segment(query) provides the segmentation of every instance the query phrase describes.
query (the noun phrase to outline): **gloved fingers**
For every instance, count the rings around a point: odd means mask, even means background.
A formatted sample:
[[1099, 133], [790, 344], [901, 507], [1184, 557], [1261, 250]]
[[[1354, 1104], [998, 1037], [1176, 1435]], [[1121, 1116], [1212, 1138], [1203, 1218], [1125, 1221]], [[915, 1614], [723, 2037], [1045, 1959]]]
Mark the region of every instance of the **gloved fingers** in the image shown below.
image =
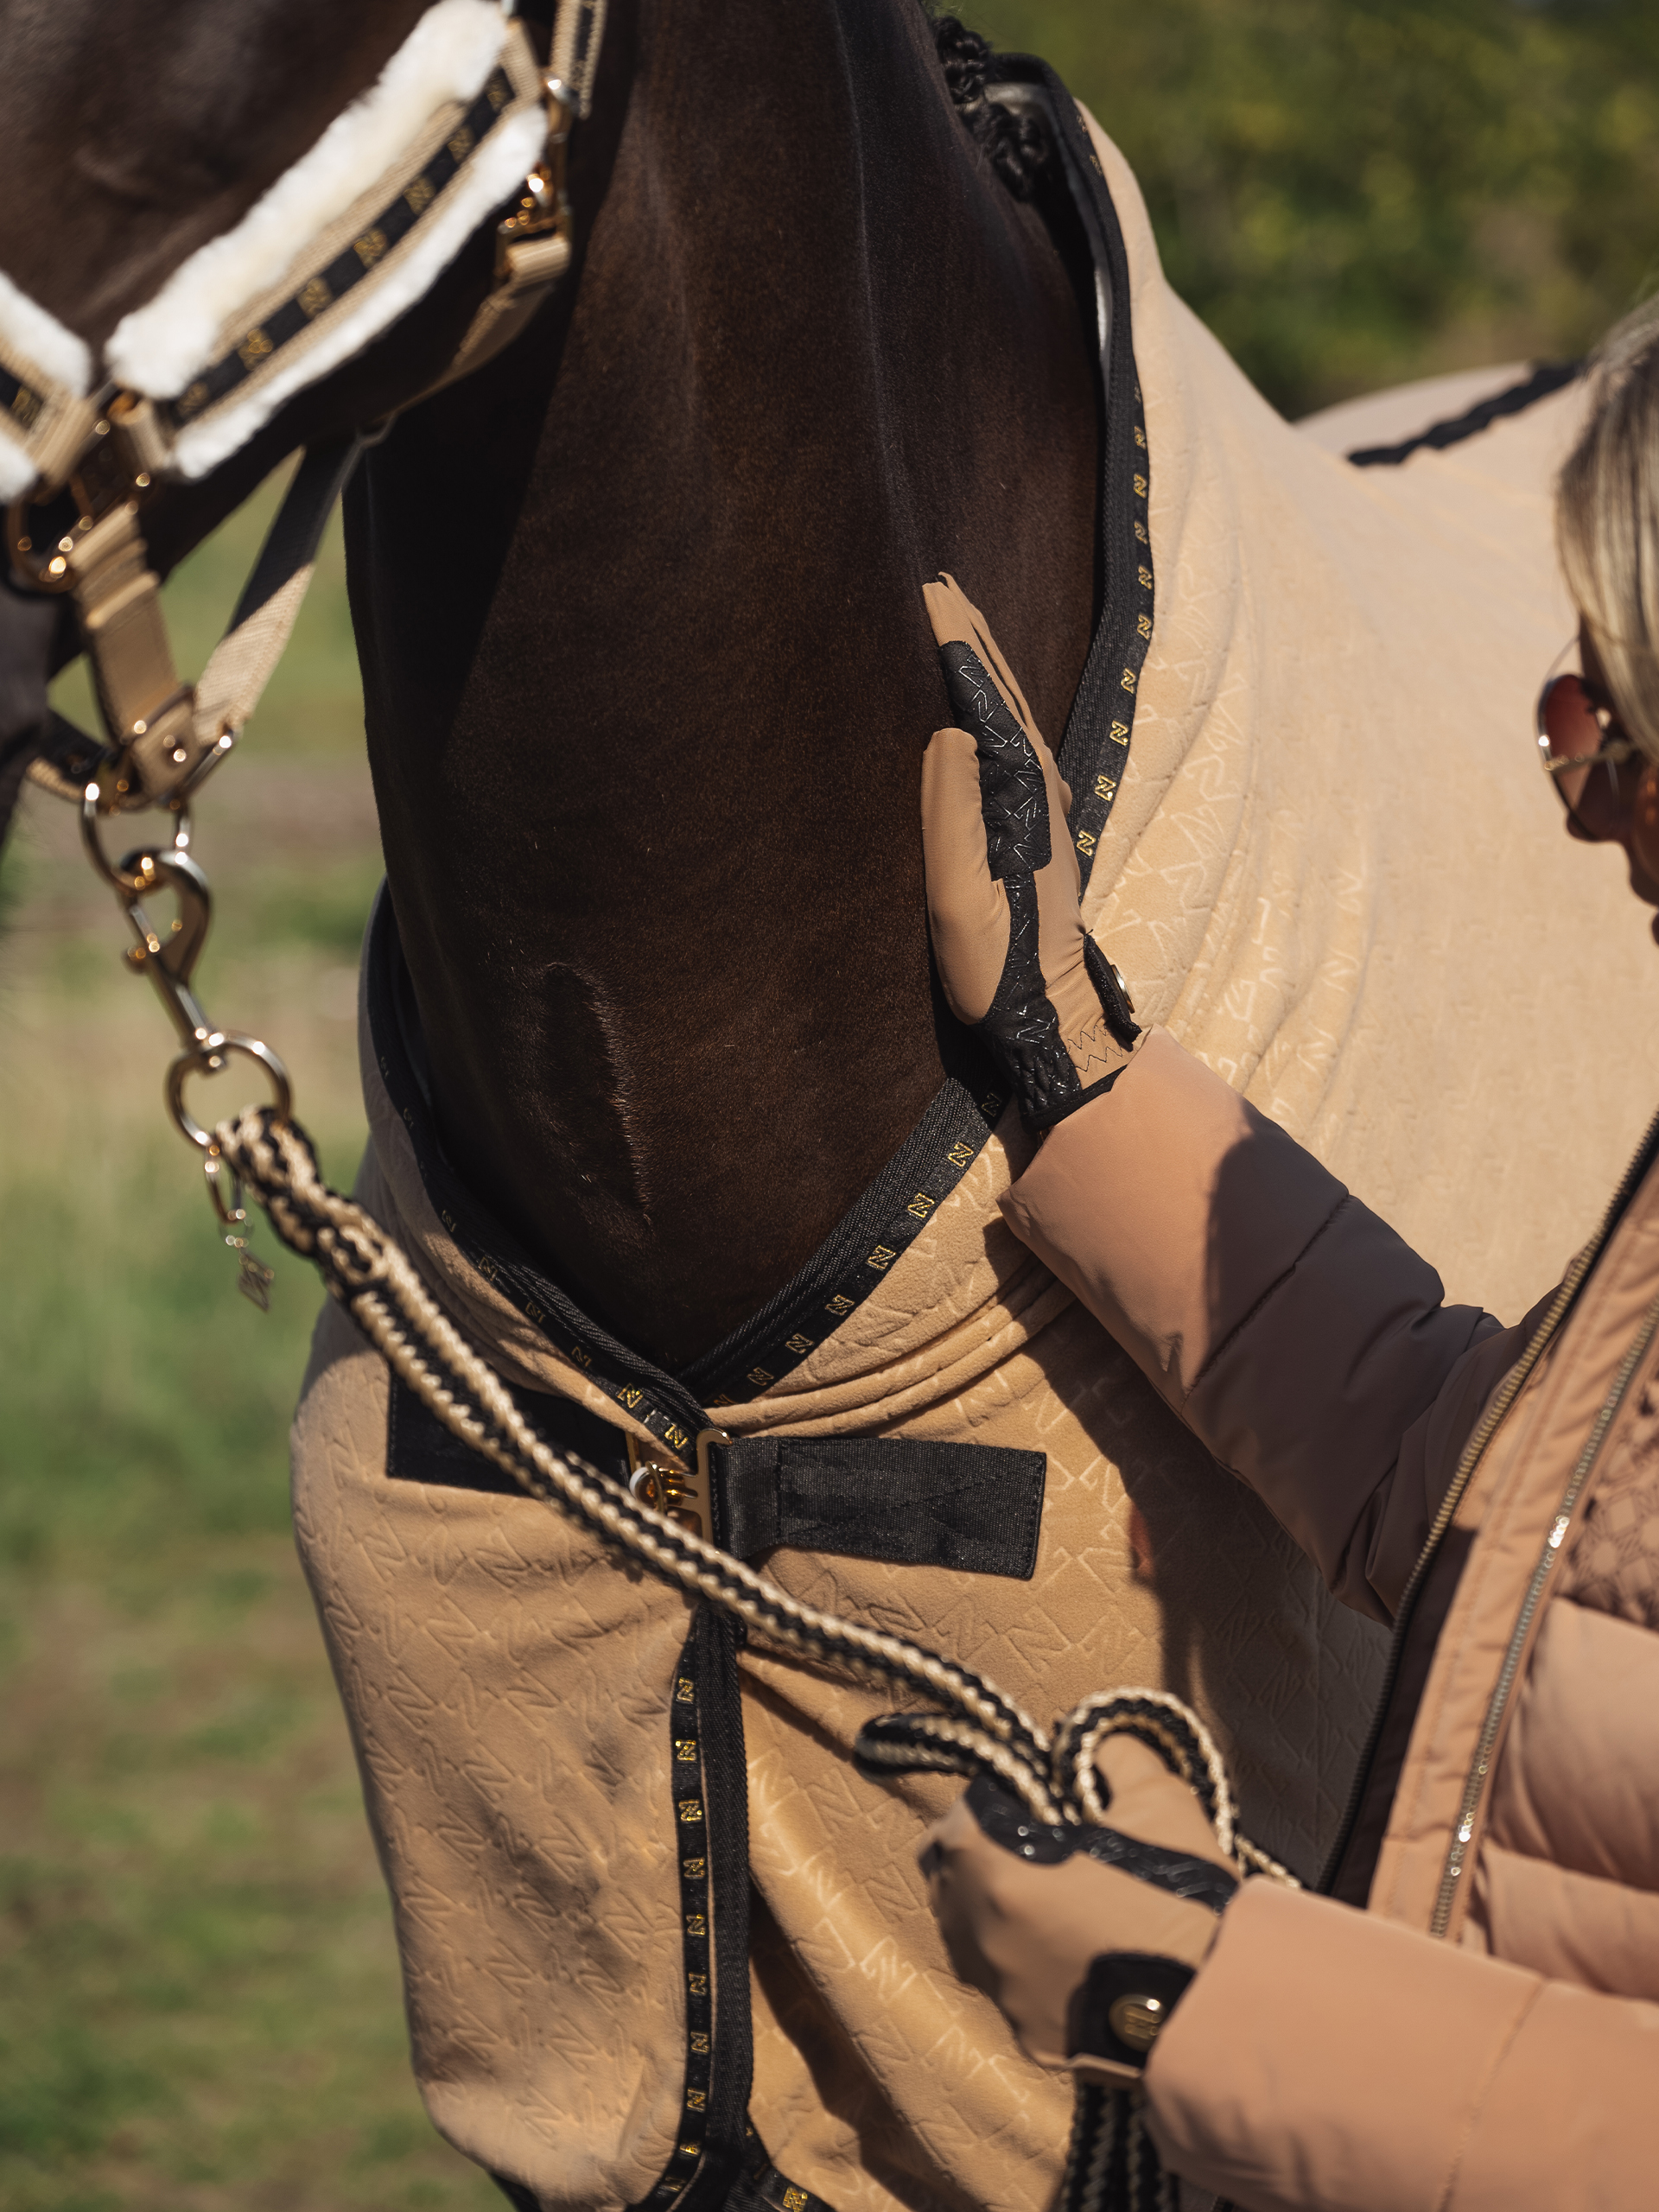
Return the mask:
[[942, 571], [939, 582], [923, 588], [937, 642], [942, 646], [953, 641], [968, 645], [988, 668], [1010, 708], [1034, 742], [1040, 741], [1040, 732], [1022, 691], [996, 644], [983, 617], [950, 574]]
[[963, 1884], [944, 1873], [929, 1881], [930, 1901], [950, 1967], [958, 1979], [996, 2002], [1001, 1977], [980, 1948], [975, 1929], [974, 1902], [965, 1894]]
[[1235, 1873], [1195, 1793], [1166, 1767], [1155, 1750], [1127, 1732], [1109, 1737], [1096, 1750], [1094, 1762], [1111, 1792], [1106, 1817], [1109, 1826], [1136, 1839], [1207, 1859]]
[[963, 730], [947, 728], [936, 733], [925, 753], [922, 766], [922, 813], [926, 893], [931, 934], [947, 1001], [958, 1019], [969, 1025], [982, 1020], [995, 997], [1008, 954], [1009, 919], [1007, 893], [989, 869], [977, 752], [974, 739]]
[[981, 1849], [986, 1840], [963, 1796], [927, 1832], [918, 1861], [950, 1961], [958, 1978], [996, 2000], [1000, 1977], [980, 1945], [977, 1927], [986, 1917], [983, 1872], [990, 1864]]
[[963, 1798], [931, 1830], [922, 1859], [932, 1905], [950, 1961], [960, 1976], [993, 1999], [1008, 2018], [1030, 2056], [1046, 2065], [1065, 2063], [1070, 2003], [1095, 1956], [1111, 1951], [1151, 1953], [1196, 1967], [1208, 1952], [1217, 1926], [1213, 1912], [1079, 1853], [1054, 1866], [1029, 1863], [985, 1835]]
[[1073, 796], [1070, 786], [1061, 777], [1023, 692], [978, 609], [966, 597], [954, 578], [943, 571], [939, 582], [924, 586], [924, 594], [938, 644], [964, 643], [976, 652], [988, 670], [1012, 712], [1018, 717], [1042, 762], [1049, 796], [1052, 829], [1056, 832], [1069, 818]]
[[[935, 948], [951, 1008], [966, 1022], [1001, 1021], [991, 1047], [1018, 1095], [1026, 1118], [1043, 1125], [1122, 1069], [1136, 1034], [1126, 995], [1084, 934], [1080, 908], [1081, 870], [1068, 823], [1071, 795], [1032, 716], [1028, 703], [980, 614], [950, 576], [923, 588], [953, 715], [953, 729], [935, 738], [924, 769], [924, 816], [930, 913]], [[976, 749], [978, 824], [975, 823], [964, 733]], [[1021, 918], [1016, 975], [1010, 972], [1011, 896]], [[1035, 894], [1034, 934], [1027, 887]]]

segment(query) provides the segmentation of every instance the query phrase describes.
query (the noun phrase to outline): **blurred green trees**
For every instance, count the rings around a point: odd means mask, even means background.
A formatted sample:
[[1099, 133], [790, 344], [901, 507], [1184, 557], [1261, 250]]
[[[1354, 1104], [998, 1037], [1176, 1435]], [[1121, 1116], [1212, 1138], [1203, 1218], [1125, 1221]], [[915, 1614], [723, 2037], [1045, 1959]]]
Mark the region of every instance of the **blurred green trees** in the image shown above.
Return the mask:
[[1170, 279], [1277, 405], [1292, 416], [1363, 389], [1489, 360], [1573, 356], [1659, 280], [1659, 10], [1649, 0], [969, 0], [957, 12], [1000, 46], [1041, 54], [1094, 111], [1138, 171]]

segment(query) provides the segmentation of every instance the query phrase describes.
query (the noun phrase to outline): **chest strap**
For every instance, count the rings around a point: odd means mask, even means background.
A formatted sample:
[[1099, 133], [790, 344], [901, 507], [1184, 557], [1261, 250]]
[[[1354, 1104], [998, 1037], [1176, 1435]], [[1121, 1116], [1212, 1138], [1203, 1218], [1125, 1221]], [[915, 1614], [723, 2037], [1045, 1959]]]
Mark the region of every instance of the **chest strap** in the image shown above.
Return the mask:
[[711, 1479], [715, 1542], [745, 1560], [779, 1546], [906, 1565], [931, 1565], [1027, 1580], [1034, 1569], [1046, 1476], [1045, 1454], [1007, 1448], [882, 1437], [797, 1438], [764, 1435], [709, 1444], [705, 1455]]
[[[1028, 1580], [1034, 1569], [1046, 1479], [1046, 1455], [1012, 1448], [876, 1437], [715, 1439], [706, 1431], [696, 1479], [708, 1492], [696, 1499], [712, 1518], [712, 1541], [744, 1560], [779, 1548]], [[391, 1380], [386, 1469], [390, 1478], [523, 1496], [520, 1487], [505, 1471], [467, 1446], [395, 1375]], [[517, 1389], [510, 1394], [522, 1415], [554, 1451], [580, 1455], [601, 1472], [638, 1486], [657, 1470], [631, 1467], [626, 1433], [573, 1401]]]

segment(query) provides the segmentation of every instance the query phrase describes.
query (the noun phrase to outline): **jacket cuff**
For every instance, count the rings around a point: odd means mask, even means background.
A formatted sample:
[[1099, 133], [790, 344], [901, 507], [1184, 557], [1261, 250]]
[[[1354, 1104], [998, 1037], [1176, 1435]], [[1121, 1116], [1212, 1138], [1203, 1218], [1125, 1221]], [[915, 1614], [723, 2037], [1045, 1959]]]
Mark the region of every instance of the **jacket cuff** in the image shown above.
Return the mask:
[[[1224, 1916], [1217, 1942], [1154, 2048], [1144, 2075], [1149, 2127], [1165, 2164], [1191, 2181], [1260, 2212], [1395, 2212], [1395, 2208], [1488, 2202], [1478, 2189], [1465, 2200], [1465, 2155], [1503, 2058], [1545, 1986], [1534, 1974], [1465, 1951], [1325, 1899], [1257, 1880], [1249, 1883]], [[1560, 2202], [1524, 2190], [1518, 2202]]]
[[1316, 1160], [1161, 1029], [1154, 1029], [1108, 1092], [1060, 1122], [1001, 1204], [1012, 1229], [1108, 1327], [1178, 1412], [1213, 1353], [1274, 1282], [1286, 1273], [1344, 1201], [1346, 1190]]

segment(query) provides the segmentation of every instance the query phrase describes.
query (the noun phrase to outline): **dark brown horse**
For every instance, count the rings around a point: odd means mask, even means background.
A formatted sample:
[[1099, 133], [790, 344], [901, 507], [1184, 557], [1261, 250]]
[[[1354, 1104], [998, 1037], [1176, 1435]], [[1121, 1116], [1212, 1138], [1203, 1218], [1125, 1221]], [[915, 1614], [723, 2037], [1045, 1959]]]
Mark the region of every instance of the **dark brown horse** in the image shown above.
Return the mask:
[[[918, 587], [947, 566], [988, 607], [1045, 727], [1058, 735], [1084, 659], [1094, 613], [1096, 393], [1074, 290], [1036, 207], [1017, 198], [953, 105], [930, 24], [913, 0], [627, 0], [612, 9], [591, 116], [572, 151], [577, 264], [531, 331], [487, 369], [402, 417], [359, 474], [347, 508], [351, 586], [391, 897], [423, 1022], [440, 1127], [465, 1181], [616, 1332], [671, 1367], [706, 1350], [789, 1277], [916, 1122], [942, 1079], [915, 829], [920, 751], [944, 705]], [[415, 0], [340, 10], [292, 0], [241, 10], [99, 3], [6, 10], [0, 113], [0, 264], [94, 346], [194, 248], [230, 225], [373, 75], [421, 11]], [[202, 488], [164, 492], [147, 516], [153, 549], [174, 560], [296, 442], [387, 412], [444, 361], [486, 282], [488, 236], [479, 235], [435, 291], [358, 361], [300, 400]]]
[[[572, 145], [575, 264], [528, 330], [485, 370], [401, 415], [358, 471], [346, 510], [350, 581], [392, 909], [421, 1020], [435, 1117], [451, 1168], [534, 1260], [639, 1354], [680, 1369], [731, 1332], [796, 1273], [920, 1120], [962, 1051], [931, 980], [918, 830], [921, 752], [947, 708], [920, 588], [947, 568], [987, 607], [1048, 731], [1065, 725], [1097, 617], [1100, 415], [1092, 270], [1062, 260], [1039, 199], [1028, 129], [978, 96], [973, 48], [907, 0], [613, 0], [592, 106]], [[96, 350], [190, 253], [236, 223], [409, 36], [422, 0], [378, 0], [346, 13], [316, 0], [264, 0], [230, 16], [212, 0], [15, 0], [0, 23], [0, 269]], [[162, 489], [143, 512], [157, 567], [176, 562], [290, 449], [392, 415], [443, 371], [490, 280], [493, 224], [485, 225], [418, 306], [200, 484]], [[0, 592], [0, 810], [39, 736], [46, 666], [76, 649], [54, 604]], [[720, 2202], [737, 2155], [748, 2064], [721, 2059], [720, 2098], [738, 2101], [704, 2180]], [[747, 1987], [746, 1905], [722, 1895], [715, 1911]], [[516, 2166], [434, 2108], [442, 2126], [494, 2168]], [[719, 2049], [748, 2025], [721, 1981]], [[329, 1575], [307, 1554], [327, 1629]], [[423, 2010], [404, 1930], [412, 2022]]]
[[[1084, 673], [1108, 577], [1096, 554], [1114, 516], [1145, 536], [1143, 464], [1124, 454], [1103, 499], [1091, 268], [1062, 258], [1043, 185], [976, 92], [970, 57], [913, 0], [613, 0], [591, 115], [574, 141], [575, 266], [535, 323], [492, 365], [410, 409], [370, 454], [349, 495], [348, 543], [392, 906], [450, 1171], [542, 1269], [641, 1355], [681, 1370], [764, 1307], [925, 1116], [959, 1044], [929, 981], [918, 831], [922, 747], [945, 709], [920, 586], [949, 568], [989, 614], [1039, 719], [1056, 739]], [[858, 2202], [1009, 2202], [1064, 2139], [1051, 2085], [996, 2063], [957, 2069], [974, 2110], [954, 2118], [938, 2054], [989, 2055], [906, 1878], [915, 1803], [848, 1790], [849, 1738], [872, 1708], [736, 1654], [708, 1613], [626, 1579], [517, 1492], [478, 1503], [477, 1467], [393, 1465], [401, 1400], [336, 1311], [321, 1330], [296, 1459], [302, 1546], [356, 1737], [398, 1916], [417, 2066], [435, 2116], [516, 2201], [616, 2192], [715, 2206], [747, 2152], [752, 1955], [774, 2070], [787, 2044], [812, 2079], [760, 2084], [756, 2120], [788, 2107], [822, 2121], [807, 2178], [858, 2164]], [[1136, 311], [1170, 435], [1154, 448], [1174, 588], [1158, 677], [1160, 731], [1193, 742], [1185, 819], [1168, 824], [1180, 929], [1140, 918], [1167, 972], [1240, 864], [1222, 918], [1274, 973], [1247, 1023], [1209, 960], [1211, 1050], [1246, 1070], [1287, 1034], [1306, 1075], [1300, 1111], [1322, 1094], [1376, 944], [1356, 1060], [1379, 1128], [1406, 1093], [1375, 1047], [1406, 1027], [1388, 991], [1461, 887], [1390, 777], [1404, 677], [1364, 651], [1441, 613], [1408, 573], [1410, 528], [1365, 498], [1243, 391], [1155, 282], [1143, 228]], [[1241, 1771], [1284, 1827], [1310, 1841], [1355, 1737], [1370, 1656], [1336, 1633], [1279, 1535], [1076, 1308], [1054, 1300], [1036, 1354], [988, 1291], [963, 1333], [1009, 1345], [975, 1368], [972, 1405], [944, 1370], [936, 1398], [898, 1409], [874, 1365], [843, 1427], [1036, 1462], [1042, 1557], [976, 1583], [948, 1560], [777, 1534], [753, 1546], [795, 1595], [925, 1634], [995, 1669], [1033, 1710], [1128, 1675], [1185, 1686], [1193, 1656], [1242, 1745]], [[423, 11], [416, 0], [0, 0], [0, 267], [94, 348], [203, 241], [219, 236], [373, 78]], [[491, 277], [487, 222], [417, 306], [203, 484], [162, 492], [145, 511], [164, 568], [296, 446], [378, 421], [421, 393], [449, 360]], [[684, 2000], [649, 2050], [637, 2141], [629, 2114], [579, 2145], [607, 2169], [593, 2189], [569, 2178], [588, 2044], [547, 1993], [568, 1984], [634, 2064], [639, 2005]], [[52, 605], [0, 593], [0, 800], [44, 705], [45, 664], [73, 649]], [[1489, 1029], [1459, 1058], [1457, 1096], [1421, 1061], [1395, 1160], [1463, 1116], [1495, 1181], [1479, 1068], [1497, 1064]], [[1502, 701], [1476, 702], [1436, 777], [1461, 777], [1466, 812], [1488, 820], [1479, 779]], [[671, 1789], [685, 1759], [709, 1781], [708, 1857], [677, 1857], [692, 1799]], [[1134, 360], [1115, 370], [1105, 441], [1132, 429]], [[912, 2048], [893, 2027], [893, 1989], [932, 1991]], [[594, 1562], [583, 1651], [556, 1601]], [[1325, 824], [1306, 897], [1292, 849], [1300, 819]], [[623, 1965], [591, 1962], [615, 1931], [652, 1929]], [[684, 1377], [657, 1376], [682, 1421], [702, 1425]], [[1239, 743], [1245, 696], [1282, 746]]]

